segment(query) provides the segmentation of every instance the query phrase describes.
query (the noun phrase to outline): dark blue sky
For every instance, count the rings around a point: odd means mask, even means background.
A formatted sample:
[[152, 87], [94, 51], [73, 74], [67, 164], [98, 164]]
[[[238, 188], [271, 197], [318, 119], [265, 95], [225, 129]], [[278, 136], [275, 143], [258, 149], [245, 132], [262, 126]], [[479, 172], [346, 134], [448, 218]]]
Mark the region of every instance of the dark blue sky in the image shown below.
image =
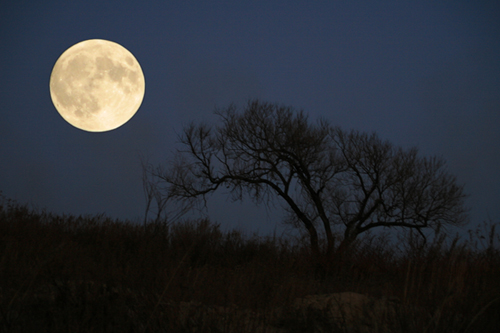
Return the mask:
[[[500, 7], [496, 1], [141, 1], [66, 1], [3, 1], [0, 7], [0, 106], [0, 190], [5, 196], [58, 213], [79, 214], [105, 213], [113, 218], [142, 219], [145, 205], [141, 181], [140, 154], [148, 155], [153, 163], [165, 160], [175, 148], [176, 133], [190, 120], [212, 120], [214, 106], [223, 107], [232, 102], [242, 105], [251, 97], [305, 109], [313, 119], [322, 116], [343, 127], [375, 132], [398, 145], [418, 146], [423, 155], [441, 155], [448, 161], [450, 169], [467, 188], [473, 223], [489, 218], [500, 221], [500, 23]], [[146, 80], [146, 94], [139, 112], [126, 124], [112, 132], [90, 133], [77, 129], [65, 122], [52, 105], [49, 90], [49, 78], [54, 63], [67, 48], [83, 40], [95, 38], [115, 41], [131, 51], [141, 64]], [[280, 217], [279, 212], [256, 209], [253, 205], [226, 202], [223, 196], [216, 196], [209, 203], [209, 216], [226, 227], [266, 233], [273, 230]]]

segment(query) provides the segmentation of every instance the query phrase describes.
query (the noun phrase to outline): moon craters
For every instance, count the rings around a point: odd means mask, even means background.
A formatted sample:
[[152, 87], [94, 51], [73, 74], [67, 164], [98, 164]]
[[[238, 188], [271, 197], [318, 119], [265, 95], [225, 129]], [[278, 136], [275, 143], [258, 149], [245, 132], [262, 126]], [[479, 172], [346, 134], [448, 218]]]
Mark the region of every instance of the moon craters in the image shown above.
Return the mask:
[[139, 64], [130, 52], [118, 44], [109, 41], [99, 40], [89, 40], [76, 44], [63, 53], [56, 63], [52, 72], [50, 83], [51, 97], [56, 108], [64, 119], [74, 126], [84, 130], [96, 132], [112, 130], [124, 124], [134, 115], [142, 102], [145, 86], [144, 77]]

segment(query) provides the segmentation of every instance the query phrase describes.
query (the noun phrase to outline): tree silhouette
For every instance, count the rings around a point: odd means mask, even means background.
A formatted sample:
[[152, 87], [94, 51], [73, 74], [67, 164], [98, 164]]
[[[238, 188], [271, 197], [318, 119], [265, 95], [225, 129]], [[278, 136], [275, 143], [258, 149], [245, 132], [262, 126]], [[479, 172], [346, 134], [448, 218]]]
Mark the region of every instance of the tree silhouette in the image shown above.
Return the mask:
[[[266, 203], [278, 197], [289, 214], [290, 221], [308, 231], [312, 254], [329, 256], [335, 252], [334, 228], [343, 227], [344, 236], [336, 250], [342, 251], [348, 248], [359, 234], [376, 227], [399, 227], [415, 229], [420, 232], [425, 228], [438, 228], [444, 225], [459, 225], [466, 221], [463, 186], [458, 185], [454, 176], [449, 174], [444, 161], [436, 157], [419, 157], [416, 148], [404, 149], [382, 140], [377, 135], [344, 130], [331, 125], [326, 119], [311, 124], [303, 111], [297, 111], [292, 108], [253, 100], [249, 102], [242, 113], [233, 105], [215, 112], [223, 123], [217, 126], [192, 123], [185, 127], [179, 138], [183, 148], [177, 152], [170, 166], [156, 168], [155, 176], [164, 183], [165, 195], [182, 201], [205, 200], [205, 196], [222, 187], [228, 189], [234, 200], [242, 200], [244, 194], [248, 194], [256, 203]], [[319, 239], [322, 232], [326, 238], [326, 247], [321, 249]]]

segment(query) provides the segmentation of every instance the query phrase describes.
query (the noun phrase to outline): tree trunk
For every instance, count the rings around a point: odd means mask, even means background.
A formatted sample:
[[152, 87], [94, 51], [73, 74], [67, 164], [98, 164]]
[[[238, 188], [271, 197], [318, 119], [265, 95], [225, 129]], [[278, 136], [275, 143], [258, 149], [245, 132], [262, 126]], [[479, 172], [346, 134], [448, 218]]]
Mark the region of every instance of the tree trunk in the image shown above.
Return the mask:
[[337, 249], [336, 248], [335, 255], [338, 256], [343, 256], [343, 254], [348, 253], [349, 250], [355, 238], [353, 239], [344, 238]]
[[359, 234], [354, 228], [350, 228], [348, 227], [344, 234], [344, 238], [341, 242], [339, 246], [335, 251], [334, 258], [335, 265], [338, 265], [339, 267], [343, 266], [346, 261], [347, 260], [353, 244]]
[[307, 227], [309, 233], [311, 246], [311, 250], [314, 257], [318, 258], [321, 256], [321, 252], [319, 247], [319, 243], [317, 231], [312, 224]]
[[326, 232], [327, 239], [327, 243], [326, 256], [329, 258], [334, 254], [335, 238], [334, 238], [332, 233], [330, 229], [329, 231]]

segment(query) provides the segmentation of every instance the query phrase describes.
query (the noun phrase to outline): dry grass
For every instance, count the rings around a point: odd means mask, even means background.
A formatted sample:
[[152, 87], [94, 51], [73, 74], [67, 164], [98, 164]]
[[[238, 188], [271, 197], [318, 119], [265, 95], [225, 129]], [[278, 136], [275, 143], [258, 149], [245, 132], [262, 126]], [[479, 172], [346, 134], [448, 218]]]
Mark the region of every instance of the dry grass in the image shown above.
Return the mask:
[[192, 221], [171, 225], [139, 225], [111, 220], [104, 216], [88, 217], [61, 216], [36, 211], [4, 199], [0, 204], [0, 328], [4, 332], [285, 332], [347, 331], [323, 318], [300, 317], [289, 307], [298, 298], [310, 295], [350, 291], [378, 297], [390, 297], [400, 301], [396, 317], [389, 330], [409, 332], [495, 332], [500, 325], [500, 250], [495, 246], [499, 240], [492, 223], [486, 229], [473, 231], [467, 240], [453, 239], [438, 235], [432, 243], [425, 245], [417, 238], [408, 236], [396, 243], [372, 235], [360, 241], [342, 266], [318, 278], [311, 260], [306, 242], [287, 239], [246, 236], [238, 232], [223, 232], [215, 225], [206, 220]]

